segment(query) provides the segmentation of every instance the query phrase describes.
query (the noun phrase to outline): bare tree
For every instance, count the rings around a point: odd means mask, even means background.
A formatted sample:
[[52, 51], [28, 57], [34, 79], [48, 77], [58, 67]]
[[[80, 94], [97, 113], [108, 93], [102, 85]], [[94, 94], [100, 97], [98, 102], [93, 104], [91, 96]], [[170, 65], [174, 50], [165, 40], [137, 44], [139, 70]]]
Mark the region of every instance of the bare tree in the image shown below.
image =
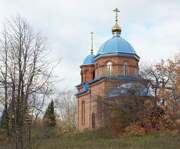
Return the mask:
[[56, 108], [57, 114], [58, 114], [60, 119], [63, 123], [63, 126], [62, 126], [65, 130], [66, 131], [73, 131], [75, 128], [76, 123], [75, 119], [76, 109], [76, 101], [75, 96], [74, 96], [72, 91], [66, 91], [68, 92], [63, 92], [59, 93], [57, 97], [55, 98]]
[[2, 73], [1, 78], [2, 76], [1, 81], [3, 81], [4, 96], [3, 101], [4, 99], [4, 111], [6, 124], [7, 136], [9, 136], [10, 135], [9, 130], [9, 125], [8, 127], [9, 122], [8, 107], [8, 93], [7, 78], [7, 71], [8, 67], [7, 63], [8, 57], [8, 40], [7, 33], [6, 28], [2, 33], [2, 37], [1, 44], [2, 42], [2, 47], [4, 54], [1, 58], [2, 58], [2, 61], [4, 65], [4, 69], [3, 73], [1, 70], [1, 75]]
[[[30, 148], [31, 133], [30, 129], [32, 120], [33, 119], [32, 115], [35, 109], [41, 110], [43, 104], [45, 99], [45, 96], [49, 95], [51, 91], [50, 86], [52, 80], [51, 79], [53, 69], [48, 62], [45, 52], [46, 50], [43, 39], [39, 33], [34, 33], [31, 27], [25, 19], [19, 16], [6, 21], [8, 22], [4, 25], [4, 29], [0, 37], [0, 46], [1, 50], [0, 55], [0, 81], [1, 93], [0, 95], [6, 111], [7, 115], [7, 121], [11, 121], [12, 134], [15, 140], [16, 145], [16, 149]], [[7, 126], [7, 130], [9, 134], [9, 126]], [[36, 107], [40, 104], [41, 106]]]
[[[144, 79], [148, 80], [150, 87], [152, 90], [154, 94], [154, 96], [156, 100], [157, 103], [160, 98], [158, 96], [161, 90], [164, 89], [172, 90], [173, 79], [175, 79], [177, 74], [175, 72], [174, 63], [170, 60], [164, 61], [166, 60], [161, 60], [161, 62], [154, 65], [146, 66], [143, 68], [142, 69], [140, 73], [141, 73], [141, 75]], [[164, 101], [161, 102], [164, 103]]]

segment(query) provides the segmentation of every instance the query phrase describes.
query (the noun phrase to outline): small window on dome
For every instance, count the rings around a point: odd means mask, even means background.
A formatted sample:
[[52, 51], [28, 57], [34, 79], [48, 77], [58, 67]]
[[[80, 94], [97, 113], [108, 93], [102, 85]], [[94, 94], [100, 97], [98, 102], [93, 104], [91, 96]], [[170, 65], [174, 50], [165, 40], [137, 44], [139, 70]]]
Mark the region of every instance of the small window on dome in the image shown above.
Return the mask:
[[123, 67], [124, 76], [128, 76], [128, 62], [124, 62]]
[[112, 75], [112, 62], [108, 61], [110, 62], [107, 62], [107, 70], [109, 75]]

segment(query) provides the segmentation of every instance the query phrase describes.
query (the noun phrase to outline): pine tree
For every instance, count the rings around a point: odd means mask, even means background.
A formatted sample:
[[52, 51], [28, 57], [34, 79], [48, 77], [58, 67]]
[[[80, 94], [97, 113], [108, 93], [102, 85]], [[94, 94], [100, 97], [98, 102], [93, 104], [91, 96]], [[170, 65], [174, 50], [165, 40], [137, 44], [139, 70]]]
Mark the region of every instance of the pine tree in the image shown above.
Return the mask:
[[55, 127], [56, 125], [56, 120], [54, 110], [54, 104], [53, 99], [48, 106], [44, 115], [44, 116], [43, 120], [44, 118], [44, 123], [46, 127]]

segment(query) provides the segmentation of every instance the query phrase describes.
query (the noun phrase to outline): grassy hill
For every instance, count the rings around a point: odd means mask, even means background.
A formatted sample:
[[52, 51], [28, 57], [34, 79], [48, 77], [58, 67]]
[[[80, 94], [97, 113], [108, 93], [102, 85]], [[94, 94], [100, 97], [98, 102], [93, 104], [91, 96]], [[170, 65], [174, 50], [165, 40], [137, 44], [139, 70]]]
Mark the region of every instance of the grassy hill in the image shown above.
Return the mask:
[[147, 135], [149, 136], [135, 137], [123, 137], [107, 139], [95, 138], [74, 137], [64, 137], [54, 138], [38, 141], [40, 142], [35, 145], [34, 144], [34, 149], [180, 149], [180, 135], [157, 135], [153, 136]]
[[[180, 149], [180, 134], [168, 134], [160, 133], [151, 135], [137, 136], [117, 137], [111, 137], [107, 135], [104, 133], [96, 131], [86, 131], [88, 132], [81, 133], [77, 133], [73, 135], [69, 135], [55, 136], [53, 137], [47, 136], [34, 139], [33, 143], [33, 149]], [[4, 145], [0, 143], [0, 149], [8, 149], [11, 147], [6, 144], [4, 144]]]

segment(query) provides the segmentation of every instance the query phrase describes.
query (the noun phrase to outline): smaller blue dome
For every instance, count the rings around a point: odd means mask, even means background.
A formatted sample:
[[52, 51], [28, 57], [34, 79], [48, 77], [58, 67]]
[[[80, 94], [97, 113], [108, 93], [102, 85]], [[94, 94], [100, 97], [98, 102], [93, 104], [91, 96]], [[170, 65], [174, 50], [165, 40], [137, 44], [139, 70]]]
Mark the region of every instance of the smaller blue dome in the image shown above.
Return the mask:
[[91, 64], [95, 64], [94, 57], [96, 56], [92, 55], [88, 55], [83, 62], [83, 65]]

